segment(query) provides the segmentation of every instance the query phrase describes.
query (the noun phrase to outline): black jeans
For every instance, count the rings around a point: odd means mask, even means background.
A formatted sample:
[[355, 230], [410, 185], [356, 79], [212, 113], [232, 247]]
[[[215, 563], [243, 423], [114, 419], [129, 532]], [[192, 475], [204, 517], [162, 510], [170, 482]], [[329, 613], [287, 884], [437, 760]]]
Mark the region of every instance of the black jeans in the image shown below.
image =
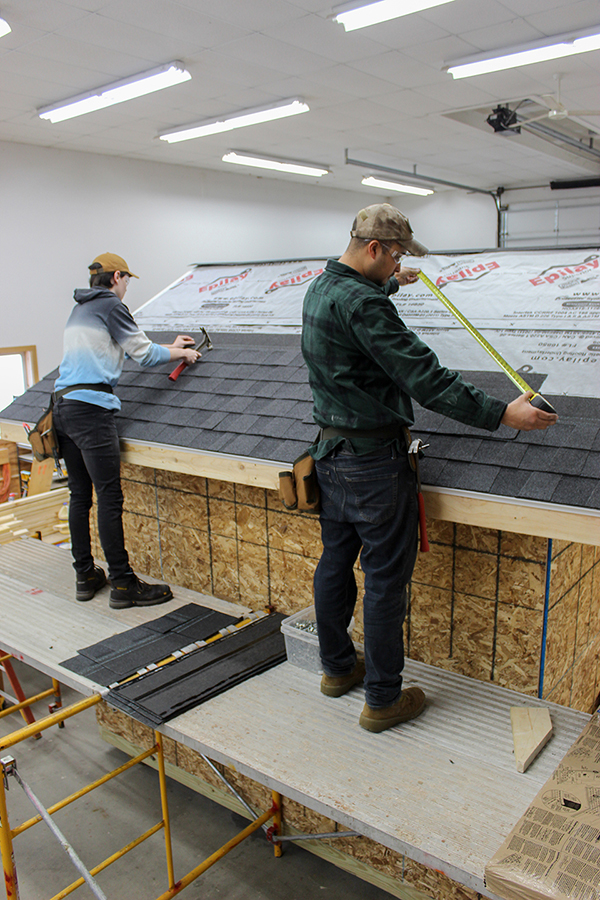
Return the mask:
[[417, 554], [418, 505], [415, 476], [410, 467], [406, 452], [398, 454], [393, 446], [365, 456], [357, 456], [346, 450], [337, 450], [315, 464], [321, 493], [321, 525], [323, 552], [314, 577], [315, 606], [322, 664], [326, 674], [333, 676], [345, 675], [353, 669], [357, 655], [347, 632], [357, 598], [357, 588], [353, 567], [361, 549], [361, 567], [365, 576], [365, 590], [363, 604], [366, 675], [365, 682], [366, 701], [372, 709], [392, 705], [400, 696], [404, 663], [403, 626], [407, 603], [407, 585], [411, 577]]
[[110, 580], [123, 578], [132, 572], [124, 542], [122, 518], [123, 498], [120, 477], [120, 448], [113, 411], [94, 404], [60, 398], [54, 407], [53, 419], [60, 444], [60, 453], [66, 464], [70, 494], [69, 519], [74, 567], [77, 573], [88, 572], [94, 563], [90, 540], [89, 515], [92, 504], [92, 485], [95, 490], [97, 499], [99, 537], [109, 569]]

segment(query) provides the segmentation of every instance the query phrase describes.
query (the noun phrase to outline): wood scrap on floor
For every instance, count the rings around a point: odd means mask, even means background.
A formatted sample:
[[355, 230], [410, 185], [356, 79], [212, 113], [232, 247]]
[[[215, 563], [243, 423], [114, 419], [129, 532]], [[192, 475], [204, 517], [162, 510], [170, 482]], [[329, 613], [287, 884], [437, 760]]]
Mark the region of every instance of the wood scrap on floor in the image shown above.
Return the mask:
[[548, 709], [543, 707], [511, 707], [510, 711], [516, 767], [519, 773], [524, 773], [530, 764], [548, 742], [552, 735], [553, 727]]

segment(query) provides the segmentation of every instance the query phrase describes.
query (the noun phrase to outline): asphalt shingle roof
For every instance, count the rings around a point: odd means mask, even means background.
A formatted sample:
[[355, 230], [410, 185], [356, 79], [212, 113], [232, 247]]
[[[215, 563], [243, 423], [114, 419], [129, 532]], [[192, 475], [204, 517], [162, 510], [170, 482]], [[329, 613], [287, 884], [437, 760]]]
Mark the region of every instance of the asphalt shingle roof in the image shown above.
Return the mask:
[[[121, 437], [251, 458], [287, 465], [313, 441], [318, 431], [312, 420], [311, 396], [297, 334], [224, 334], [211, 334], [214, 350], [205, 353], [200, 363], [185, 370], [174, 384], [166, 378], [174, 365], [146, 371], [128, 359], [116, 392], [123, 403], [117, 418]], [[515, 432], [503, 426], [493, 434], [469, 427], [415, 405], [416, 422], [412, 432], [430, 446], [422, 463], [422, 479], [425, 484], [595, 509], [600, 508], [600, 399], [545, 395], [559, 412], [559, 424], [543, 432]], [[0, 419], [34, 422], [46, 408], [56, 375], [55, 370], [0, 412]], [[516, 390], [502, 372], [468, 372], [462, 372], [466, 380], [507, 401], [516, 397]], [[528, 372], [528, 381], [535, 390], [541, 388], [546, 376]], [[151, 337], [162, 344], [172, 340], [172, 335], [153, 333]]]

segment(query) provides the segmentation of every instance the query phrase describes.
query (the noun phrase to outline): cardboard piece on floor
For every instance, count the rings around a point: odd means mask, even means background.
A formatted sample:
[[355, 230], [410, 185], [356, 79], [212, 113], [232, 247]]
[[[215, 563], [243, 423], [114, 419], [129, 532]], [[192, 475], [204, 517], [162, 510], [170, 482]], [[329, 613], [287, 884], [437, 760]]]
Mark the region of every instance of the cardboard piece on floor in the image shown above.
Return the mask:
[[546, 783], [485, 868], [485, 883], [489, 891], [506, 900], [594, 900], [599, 896], [600, 872], [600, 726], [598, 716], [594, 715]]
[[533, 760], [550, 739], [552, 735], [552, 724], [548, 709], [544, 707], [511, 707], [510, 711], [516, 767], [519, 773], [524, 773]]
[[31, 473], [28, 484], [28, 496], [34, 496], [49, 491], [51, 486], [55, 467], [54, 460], [49, 458], [42, 461], [33, 460], [31, 469]]

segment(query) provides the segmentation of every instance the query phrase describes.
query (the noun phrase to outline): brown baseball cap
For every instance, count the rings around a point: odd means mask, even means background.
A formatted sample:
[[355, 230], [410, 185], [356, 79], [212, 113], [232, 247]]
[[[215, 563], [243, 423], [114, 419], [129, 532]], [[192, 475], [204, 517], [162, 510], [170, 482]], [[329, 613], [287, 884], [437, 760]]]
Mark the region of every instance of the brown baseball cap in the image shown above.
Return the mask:
[[107, 252], [96, 257], [88, 268], [92, 274], [97, 274], [112, 273], [117, 271], [128, 274], [132, 277], [137, 278], [140, 277], [132, 273], [125, 260], [116, 254]]
[[427, 248], [415, 239], [408, 218], [389, 203], [371, 205], [359, 211], [353, 223], [350, 236], [368, 240], [396, 241], [409, 253], [414, 256], [424, 256], [428, 254]]

